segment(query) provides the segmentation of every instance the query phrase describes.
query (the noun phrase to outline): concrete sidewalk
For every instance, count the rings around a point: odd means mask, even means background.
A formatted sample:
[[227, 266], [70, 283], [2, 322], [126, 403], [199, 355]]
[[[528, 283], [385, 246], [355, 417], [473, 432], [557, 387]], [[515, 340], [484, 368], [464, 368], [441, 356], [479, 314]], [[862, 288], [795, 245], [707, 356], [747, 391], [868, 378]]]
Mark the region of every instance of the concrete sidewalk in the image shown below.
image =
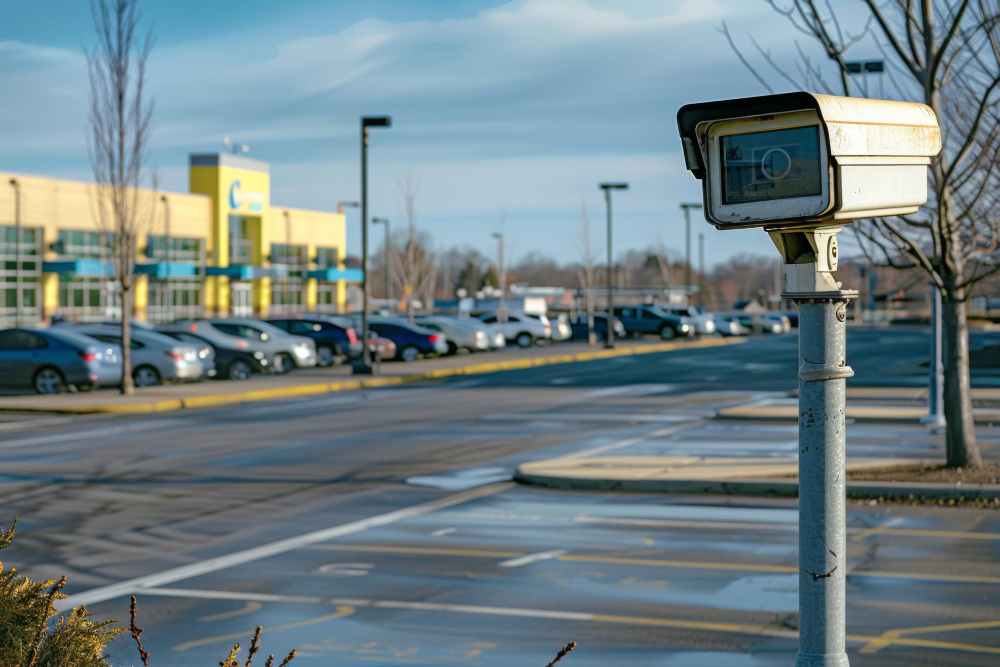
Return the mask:
[[[865, 392], [849, 391], [846, 418], [861, 423], [919, 424], [921, 418], [928, 414], [926, 403], [904, 404], [894, 399], [909, 398], [915, 402], [915, 396], [910, 389], [861, 388]], [[798, 422], [798, 399], [794, 398], [778, 398], [766, 399], [747, 404], [722, 408], [716, 412], [715, 419], [784, 422]], [[981, 425], [1000, 423], [1000, 408], [973, 407], [974, 423]], [[973, 389], [973, 400], [996, 400], [1000, 395], [996, 389]]]
[[158, 412], [269, 400], [286, 400], [362, 388], [383, 387], [461, 375], [472, 375], [626, 356], [730, 345], [744, 342], [743, 338], [707, 338], [698, 340], [667, 342], [630, 341], [620, 343], [613, 349], [595, 349], [584, 343], [562, 343], [543, 348], [513, 349], [479, 355], [459, 355], [407, 363], [395, 362], [382, 364], [382, 375], [376, 377], [352, 376], [349, 368], [307, 369], [280, 376], [259, 376], [243, 381], [208, 381], [160, 386], [137, 390], [133, 396], [121, 396], [114, 390], [107, 389], [89, 392], [40, 395], [0, 396], [0, 412], [33, 412], [67, 414], [108, 413], [129, 414]]
[[[614, 491], [627, 492], [766, 496], [771, 497], [794, 497], [798, 496], [797, 460], [788, 458], [682, 457], [656, 456], [567, 457], [521, 464], [517, 469], [514, 479], [523, 484], [561, 490]], [[966, 484], [962, 485], [912, 482], [876, 482], [847, 480], [846, 493], [848, 498], [923, 499], [968, 501], [978, 500], [993, 501], [1000, 497], [1000, 485], [984, 484]], [[904, 467], [928, 463], [919, 459], [887, 458], [847, 459], [847, 471]]]

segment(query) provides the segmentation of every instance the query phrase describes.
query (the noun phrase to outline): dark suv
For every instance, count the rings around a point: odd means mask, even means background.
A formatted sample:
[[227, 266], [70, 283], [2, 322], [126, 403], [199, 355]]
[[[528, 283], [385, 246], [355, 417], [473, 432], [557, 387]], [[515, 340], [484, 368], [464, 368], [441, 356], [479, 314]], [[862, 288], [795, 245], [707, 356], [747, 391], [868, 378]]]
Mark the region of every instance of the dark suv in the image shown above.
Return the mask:
[[352, 360], [360, 356], [362, 349], [362, 345], [352, 325], [348, 320], [326, 315], [308, 314], [310, 315], [292, 315], [268, 318], [269, 323], [291, 334], [308, 337], [314, 340], [317, 350], [317, 365], [325, 367]]
[[671, 314], [655, 306], [627, 306], [614, 308], [615, 316], [622, 322], [627, 336], [634, 336], [654, 334], [665, 340], [681, 337], [693, 336], [695, 332], [693, 327], [684, 321], [682, 317]]

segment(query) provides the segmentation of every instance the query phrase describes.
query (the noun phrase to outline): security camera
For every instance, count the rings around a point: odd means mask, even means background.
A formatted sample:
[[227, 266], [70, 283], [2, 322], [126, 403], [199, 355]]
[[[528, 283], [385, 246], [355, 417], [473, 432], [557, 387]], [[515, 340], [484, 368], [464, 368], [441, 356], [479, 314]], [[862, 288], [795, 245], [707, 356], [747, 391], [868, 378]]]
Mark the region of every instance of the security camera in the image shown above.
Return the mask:
[[687, 168], [703, 183], [705, 218], [719, 229], [762, 227], [772, 230], [836, 225], [860, 218], [914, 213], [927, 199], [926, 167], [942, 148], [938, 122], [930, 107], [920, 104], [795, 92], [786, 94], [685, 105], [678, 113], [678, 123]]

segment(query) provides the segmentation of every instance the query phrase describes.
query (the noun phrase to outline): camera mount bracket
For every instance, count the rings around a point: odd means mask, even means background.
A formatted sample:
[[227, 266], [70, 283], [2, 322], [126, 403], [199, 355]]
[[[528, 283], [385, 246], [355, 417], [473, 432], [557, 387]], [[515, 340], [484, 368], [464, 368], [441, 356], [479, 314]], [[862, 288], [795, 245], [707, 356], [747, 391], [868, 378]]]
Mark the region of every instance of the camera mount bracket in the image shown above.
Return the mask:
[[781, 255], [784, 264], [781, 298], [796, 300], [811, 299], [844, 299], [857, 298], [857, 290], [843, 290], [832, 274], [838, 269], [838, 249], [836, 235], [843, 227], [837, 226], [815, 226], [794, 229], [780, 228], [765, 229]]

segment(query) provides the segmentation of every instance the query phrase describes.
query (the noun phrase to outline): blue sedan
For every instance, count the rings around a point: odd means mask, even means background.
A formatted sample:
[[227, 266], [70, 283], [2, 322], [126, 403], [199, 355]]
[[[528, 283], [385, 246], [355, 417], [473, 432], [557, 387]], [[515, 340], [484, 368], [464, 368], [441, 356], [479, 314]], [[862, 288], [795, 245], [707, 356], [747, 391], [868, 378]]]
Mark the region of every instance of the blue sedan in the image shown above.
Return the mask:
[[72, 387], [82, 390], [88, 390], [99, 385], [112, 385], [120, 383], [122, 371], [120, 346], [101, 342], [73, 331], [29, 328], [0, 330], [0, 387], [7, 389], [33, 389], [39, 394], [58, 393]]
[[380, 336], [391, 340], [395, 343], [397, 351], [396, 358], [403, 361], [415, 361], [422, 355], [430, 356], [443, 354], [448, 351], [446, 337], [439, 332], [432, 331], [416, 325], [412, 325], [405, 321], [386, 318], [369, 318], [369, 329]]

